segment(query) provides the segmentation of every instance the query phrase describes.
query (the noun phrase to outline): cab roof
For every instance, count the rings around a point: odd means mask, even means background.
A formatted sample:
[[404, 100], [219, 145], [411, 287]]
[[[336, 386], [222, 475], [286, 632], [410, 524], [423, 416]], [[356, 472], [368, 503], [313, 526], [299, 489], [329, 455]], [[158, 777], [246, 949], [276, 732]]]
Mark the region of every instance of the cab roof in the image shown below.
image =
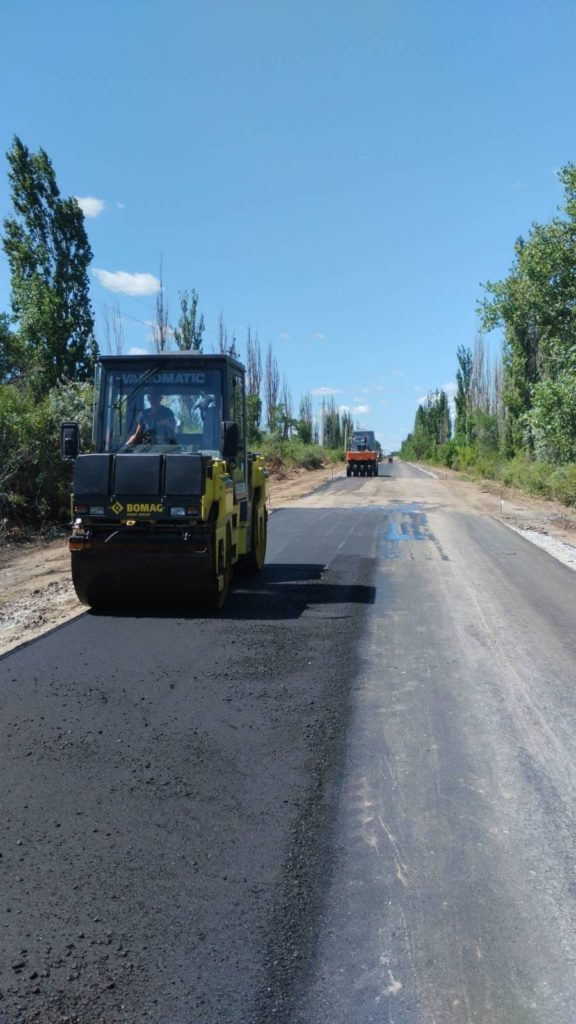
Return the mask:
[[175, 362], [191, 366], [198, 366], [203, 365], [215, 368], [226, 366], [245, 374], [245, 366], [235, 358], [225, 353], [208, 353], [184, 351], [177, 352], [143, 353], [128, 355], [100, 355], [97, 362], [103, 366], [112, 368], [126, 366], [150, 367], [161, 366]]

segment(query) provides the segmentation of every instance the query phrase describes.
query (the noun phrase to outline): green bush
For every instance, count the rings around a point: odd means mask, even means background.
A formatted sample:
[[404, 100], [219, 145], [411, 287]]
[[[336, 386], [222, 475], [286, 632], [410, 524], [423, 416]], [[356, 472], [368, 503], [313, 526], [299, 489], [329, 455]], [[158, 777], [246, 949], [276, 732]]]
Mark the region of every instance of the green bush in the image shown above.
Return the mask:
[[506, 486], [513, 486], [538, 496], [552, 497], [550, 483], [555, 467], [543, 462], [532, 461], [526, 455], [520, 455], [503, 463], [499, 477]]
[[436, 461], [441, 465], [452, 467], [458, 454], [458, 449], [455, 441], [451, 440], [437, 447], [436, 452]]
[[288, 471], [289, 469], [297, 467], [309, 469], [317, 469], [329, 463], [343, 460], [344, 453], [336, 449], [329, 449], [313, 444], [306, 444], [299, 438], [283, 440], [265, 434], [257, 446], [258, 451], [263, 454], [268, 465], [276, 472]]
[[455, 469], [464, 470], [468, 470], [474, 463], [476, 456], [475, 450], [470, 446], [461, 446], [457, 446], [455, 457], [454, 456], [453, 465]]
[[485, 479], [496, 480], [500, 478], [502, 463], [501, 459], [495, 452], [488, 452], [477, 457], [476, 461], [471, 463], [469, 468], [474, 475]]
[[63, 420], [77, 420], [80, 425], [83, 447], [86, 451], [90, 443], [93, 389], [89, 383], [61, 385], [53, 388], [43, 400], [38, 401], [32, 390], [13, 384], [0, 385], [0, 491], [4, 496], [4, 504], [10, 503], [10, 514], [20, 522], [25, 521], [40, 527], [48, 521], [65, 519], [68, 515], [71, 478], [70, 464], [62, 462], [60, 455], [60, 428]]

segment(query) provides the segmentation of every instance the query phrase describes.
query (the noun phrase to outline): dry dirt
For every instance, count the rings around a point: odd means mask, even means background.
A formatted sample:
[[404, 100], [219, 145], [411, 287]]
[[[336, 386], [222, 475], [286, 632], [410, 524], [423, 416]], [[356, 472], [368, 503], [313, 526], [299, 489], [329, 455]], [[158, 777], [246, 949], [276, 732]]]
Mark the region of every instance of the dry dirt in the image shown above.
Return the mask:
[[[0, 596], [0, 656], [84, 612], [86, 608], [77, 601], [71, 582], [67, 535], [63, 534], [62, 538], [54, 541], [7, 545], [0, 549], [0, 570], [2, 581]], [[386, 501], [408, 500], [440, 504], [452, 508], [491, 516], [517, 529], [532, 531], [576, 547], [576, 510], [551, 502], [539, 500], [521, 492], [488, 482], [478, 484], [460, 479], [449, 471], [437, 471], [424, 478], [410, 479], [404, 477], [390, 478], [386, 484]], [[342, 466], [313, 471], [294, 470], [282, 478], [271, 478], [269, 506], [271, 512], [295, 502], [318, 504], [331, 503], [325, 491], [312, 496], [313, 491], [336, 476], [342, 475]], [[350, 503], [382, 501], [380, 487], [377, 493], [350, 493]], [[342, 504], [341, 491], [337, 503]]]

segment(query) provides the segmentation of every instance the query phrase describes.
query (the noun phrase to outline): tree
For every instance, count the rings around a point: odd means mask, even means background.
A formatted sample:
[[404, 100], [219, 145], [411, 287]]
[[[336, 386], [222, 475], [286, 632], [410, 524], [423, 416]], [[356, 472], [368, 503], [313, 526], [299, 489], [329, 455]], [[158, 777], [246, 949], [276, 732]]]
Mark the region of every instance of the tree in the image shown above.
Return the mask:
[[0, 384], [18, 380], [23, 372], [25, 364], [25, 353], [19, 335], [11, 330], [9, 317], [4, 313], [0, 313]]
[[340, 415], [336, 407], [334, 397], [330, 396], [328, 400], [324, 402], [322, 407], [323, 429], [323, 446], [331, 448], [338, 448], [342, 447], [344, 440]]
[[455, 438], [457, 442], [465, 445], [469, 443], [470, 439], [469, 431], [470, 427], [471, 397], [473, 357], [470, 348], [460, 345], [457, 350], [457, 356], [459, 367], [456, 373], [457, 391], [455, 397], [456, 416], [455, 423]]
[[169, 348], [170, 334], [168, 303], [165, 295], [165, 291], [163, 281], [163, 262], [161, 258], [159, 277], [160, 286], [156, 295], [156, 318], [153, 331], [153, 338], [156, 350], [160, 353], [165, 351]]
[[204, 315], [198, 313], [198, 293], [193, 289], [189, 291], [185, 290], [179, 293], [180, 309], [180, 317], [177, 325], [174, 329], [174, 336], [178, 349], [184, 351], [201, 351], [205, 329]]
[[249, 325], [247, 332], [247, 416], [248, 436], [255, 442], [259, 441], [261, 435], [260, 428], [262, 413], [261, 389], [262, 381], [262, 359], [260, 345], [257, 333], [253, 336]]
[[122, 316], [118, 300], [111, 307], [104, 305], [102, 320], [106, 352], [109, 354], [122, 354], [124, 345], [124, 332]]
[[280, 378], [278, 364], [273, 352], [271, 343], [269, 343], [266, 355], [264, 382], [264, 388], [266, 401], [267, 421], [268, 429], [271, 434], [275, 433], [277, 429], [277, 415], [278, 397]]
[[451, 428], [449, 405], [446, 393], [442, 390], [428, 393], [427, 397], [418, 407], [416, 414], [413, 432], [404, 440], [402, 447], [402, 453], [409, 458], [433, 458], [439, 446], [446, 445], [450, 438]]
[[553, 379], [549, 378], [535, 385], [533, 407], [529, 416], [529, 423], [533, 433], [536, 456], [540, 459], [556, 463], [567, 463], [576, 461], [576, 364], [573, 369], [563, 371]]
[[312, 443], [314, 426], [313, 417], [312, 395], [308, 392], [301, 397], [299, 411], [299, 417], [296, 423], [296, 427], [299, 438], [306, 444]]
[[14, 215], [4, 220], [3, 246], [8, 260], [11, 278], [11, 304], [14, 317], [18, 323], [24, 370], [33, 375], [37, 394], [45, 393], [58, 382], [69, 380], [85, 380], [92, 376], [98, 348], [94, 338], [94, 318], [89, 296], [88, 269], [92, 254], [85, 229], [83, 214], [75, 198], [61, 198], [52, 164], [44, 149], [33, 154], [16, 136], [8, 155], [9, 177]]
[[[505, 429], [505, 448], [508, 455], [523, 448], [532, 451], [533, 445], [532, 425], [540, 419], [538, 412], [531, 414], [536, 402], [541, 400], [548, 409], [548, 401], [544, 399], [546, 393], [553, 394], [555, 381], [567, 381], [573, 372], [573, 358], [576, 345], [576, 165], [568, 164], [558, 173], [565, 195], [563, 216], [555, 218], [547, 224], [533, 224], [527, 238], [519, 238], [515, 244], [513, 265], [508, 276], [503, 281], [485, 284], [485, 297], [480, 307], [484, 329], [504, 327], [502, 396], [506, 408]], [[552, 388], [547, 392], [539, 386], [549, 382]], [[563, 422], [566, 430], [572, 430], [569, 418]]]
[[229, 340], [228, 333], [222, 313], [220, 312], [218, 322], [218, 351], [222, 353], [228, 354], [234, 358], [238, 358], [239, 353], [238, 353], [236, 345], [236, 339], [233, 335], [231, 340]]
[[258, 334], [252, 335], [250, 325], [247, 331], [247, 389], [249, 394], [260, 396], [263, 372], [261, 351]]
[[283, 381], [280, 407], [281, 411], [279, 418], [282, 429], [282, 435], [284, 439], [289, 438], [295, 425], [295, 421], [293, 417], [293, 404], [291, 391], [286, 376], [284, 376]]
[[471, 408], [474, 412], [478, 410], [489, 413], [491, 405], [491, 388], [492, 384], [490, 375], [489, 356], [486, 352], [486, 348], [483, 334], [479, 330], [476, 336], [473, 355], [470, 385], [470, 398]]
[[341, 427], [342, 445], [347, 448], [351, 443], [354, 427], [352, 413], [348, 410], [343, 410], [341, 417]]

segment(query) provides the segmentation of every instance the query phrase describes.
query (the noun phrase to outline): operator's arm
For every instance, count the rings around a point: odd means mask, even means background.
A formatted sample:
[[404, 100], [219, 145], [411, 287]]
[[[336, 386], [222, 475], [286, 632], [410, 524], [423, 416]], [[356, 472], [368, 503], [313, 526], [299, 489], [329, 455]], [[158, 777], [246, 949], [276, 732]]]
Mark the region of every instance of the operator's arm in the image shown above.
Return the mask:
[[136, 428], [133, 434], [126, 440], [125, 445], [132, 445], [140, 443], [142, 442], [144, 431], [144, 423], [142, 419], [140, 419], [137, 424]]
[[139, 444], [142, 438], [143, 430], [141, 423], [138, 424], [131, 437], [127, 437], [129, 438], [123, 443], [128, 444]]

